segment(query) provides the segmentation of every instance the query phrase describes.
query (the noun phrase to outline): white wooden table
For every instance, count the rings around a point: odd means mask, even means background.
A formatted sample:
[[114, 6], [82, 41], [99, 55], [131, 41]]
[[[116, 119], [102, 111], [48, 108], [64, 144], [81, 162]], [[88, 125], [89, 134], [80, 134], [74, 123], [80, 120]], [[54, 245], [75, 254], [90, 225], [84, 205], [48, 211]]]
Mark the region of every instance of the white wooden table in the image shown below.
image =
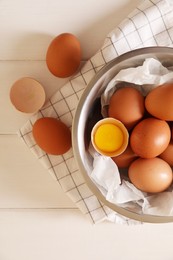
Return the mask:
[[58, 79], [48, 72], [45, 62], [45, 54], [50, 41], [57, 35], [63, 32], [71, 32], [79, 37], [83, 52], [83, 61], [93, 55], [101, 45], [107, 33], [115, 27], [140, 1], [136, 0], [102, 0], [98, 1], [94, 0], [62, 0], [0, 0], [0, 121], [0, 243], [0, 260], [65, 260], [70, 259], [81, 260], [147, 260], [173, 260], [173, 254], [172, 240], [173, 236], [173, 224], [149, 224], [130, 226], [124, 226], [111, 223], [101, 223], [93, 226], [63, 192], [57, 184], [16, 135], [17, 130], [27, 121], [28, 116], [14, 110], [9, 100], [9, 90], [13, 82], [17, 79], [24, 76], [31, 76], [39, 80], [45, 86], [47, 97], [50, 97], [57, 89], [63, 85], [66, 79]]

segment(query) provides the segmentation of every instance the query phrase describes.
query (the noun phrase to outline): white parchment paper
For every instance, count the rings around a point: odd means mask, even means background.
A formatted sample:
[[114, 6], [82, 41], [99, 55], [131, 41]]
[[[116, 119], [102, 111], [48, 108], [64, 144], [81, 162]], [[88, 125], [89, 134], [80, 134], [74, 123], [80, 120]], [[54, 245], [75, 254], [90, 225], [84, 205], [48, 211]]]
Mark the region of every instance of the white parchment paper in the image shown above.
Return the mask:
[[[93, 147], [91, 147], [93, 159], [93, 170], [90, 176], [93, 181], [97, 186], [108, 201], [112, 202], [126, 208], [127, 207], [133, 210], [138, 213], [142, 212], [146, 214], [158, 215], [167, 216], [173, 215], [173, 195], [172, 188], [168, 191], [156, 194], [148, 194], [139, 190], [131, 183], [127, 179], [122, 179], [121, 181], [120, 172], [116, 164], [109, 157], [103, 156], [93, 151]], [[136, 68], [131, 68], [122, 70], [110, 81], [101, 97], [102, 111], [103, 116], [106, 117], [107, 116], [105, 107], [109, 104], [110, 98], [117, 88], [124, 87], [124, 82], [132, 83], [134, 87], [140, 90], [144, 96], [152, 89], [163, 83], [167, 81], [173, 80], [173, 73], [170, 69], [166, 68], [157, 60], [153, 58], [147, 58], [142, 65]]]

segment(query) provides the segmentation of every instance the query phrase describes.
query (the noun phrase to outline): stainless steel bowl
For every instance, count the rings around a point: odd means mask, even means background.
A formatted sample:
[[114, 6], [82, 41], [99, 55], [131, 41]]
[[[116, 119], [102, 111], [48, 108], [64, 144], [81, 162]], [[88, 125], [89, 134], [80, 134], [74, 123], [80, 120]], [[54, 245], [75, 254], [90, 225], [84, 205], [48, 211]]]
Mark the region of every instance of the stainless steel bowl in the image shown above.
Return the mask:
[[120, 70], [125, 69], [131, 67], [136, 67], [142, 65], [142, 64], [146, 58], [157, 58], [164, 66], [168, 67], [173, 66], [173, 49], [168, 47], [147, 47], [128, 52], [116, 58], [104, 66], [94, 77], [86, 88], [79, 102], [75, 115], [72, 128], [72, 138], [74, 153], [74, 155], [77, 161], [79, 168], [85, 179], [87, 184], [91, 190], [97, 197], [101, 201], [107, 206], [118, 213], [129, 218], [144, 222], [156, 223], [160, 223], [173, 222], [173, 216], [158, 216], [152, 215], [140, 214], [136, 212], [119, 206], [114, 204], [107, 201], [98, 188], [92, 181], [89, 176], [92, 169], [92, 158], [88, 151], [88, 147], [90, 139], [90, 132], [92, 125], [91, 123], [95, 123], [99, 118], [98, 100], [105, 88], [108, 83]]

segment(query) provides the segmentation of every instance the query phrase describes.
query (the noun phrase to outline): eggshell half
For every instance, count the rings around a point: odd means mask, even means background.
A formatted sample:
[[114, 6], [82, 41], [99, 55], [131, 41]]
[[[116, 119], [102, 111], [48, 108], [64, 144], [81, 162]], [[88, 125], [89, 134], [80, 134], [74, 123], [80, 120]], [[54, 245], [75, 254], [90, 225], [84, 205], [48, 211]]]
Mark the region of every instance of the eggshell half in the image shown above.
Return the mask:
[[[99, 120], [94, 126], [91, 132], [91, 141], [93, 146], [97, 152], [101, 154], [106, 156], [111, 157], [117, 156], [124, 152], [128, 145], [129, 138], [129, 134], [125, 126], [120, 121], [113, 118], [106, 118]], [[123, 140], [122, 144], [119, 148], [114, 151], [105, 151], [100, 149], [96, 144], [95, 139], [95, 135], [97, 131], [100, 126], [104, 125], [105, 124], [111, 124], [117, 126], [121, 131], [123, 135]], [[105, 143], [107, 142], [106, 138], [104, 141]], [[107, 132], [108, 136], [108, 140], [109, 139], [109, 135]], [[105, 138], [105, 136], [103, 137]]]
[[32, 78], [26, 77], [25, 77], [16, 81], [12, 86], [10, 92], [10, 99], [15, 108], [19, 111], [26, 113], [36, 113], [44, 104], [46, 96], [45, 97], [45, 92], [43, 87], [39, 82]]

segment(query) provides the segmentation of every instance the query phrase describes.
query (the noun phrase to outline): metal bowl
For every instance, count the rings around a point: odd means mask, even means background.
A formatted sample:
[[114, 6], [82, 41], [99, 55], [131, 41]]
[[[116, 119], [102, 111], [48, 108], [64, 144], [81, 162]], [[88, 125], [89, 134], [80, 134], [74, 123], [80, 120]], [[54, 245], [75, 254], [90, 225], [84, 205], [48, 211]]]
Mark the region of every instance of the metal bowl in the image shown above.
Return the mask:
[[162, 223], [173, 222], [173, 216], [159, 216], [143, 214], [140, 214], [134, 211], [121, 207], [106, 200], [98, 188], [92, 181], [89, 176], [92, 170], [92, 158], [88, 151], [88, 147], [90, 140], [90, 135], [92, 126], [100, 119], [99, 99], [105, 88], [109, 82], [120, 70], [125, 69], [131, 67], [136, 67], [142, 65], [146, 58], [155, 58], [159, 60], [165, 67], [173, 66], [173, 52], [172, 48], [166, 47], [147, 47], [128, 52], [114, 59], [103, 67], [94, 77], [89, 84], [85, 90], [79, 102], [75, 115], [72, 128], [72, 138], [74, 153], [76, 159], [80, 170], [84, 177], [88, 186], [95, 195], [101, 201], [107, 206], [116, 212], [126, 217], [140, 221], [144, 222], [155, 223]]

